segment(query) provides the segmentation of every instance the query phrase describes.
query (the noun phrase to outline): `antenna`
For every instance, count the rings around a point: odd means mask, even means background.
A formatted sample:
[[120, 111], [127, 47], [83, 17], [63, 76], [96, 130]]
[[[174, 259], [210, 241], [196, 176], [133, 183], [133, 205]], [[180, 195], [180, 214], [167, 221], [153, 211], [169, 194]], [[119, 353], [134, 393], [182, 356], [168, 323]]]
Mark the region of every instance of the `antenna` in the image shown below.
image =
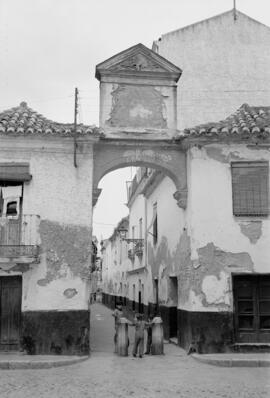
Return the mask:
[[77, 143], [76, 139], [77, 133], [77, 124], [78, 106], [78, 89], [76, 86], [75, 91], [75, 99], [74, 116], [74, 131], [73, 135], [74, 139], [74, 167], [77, 168]]
[[236, 0], [233, 0], [233, 7], [234, 21], [238, 20], [237, 19], [236, 6]]

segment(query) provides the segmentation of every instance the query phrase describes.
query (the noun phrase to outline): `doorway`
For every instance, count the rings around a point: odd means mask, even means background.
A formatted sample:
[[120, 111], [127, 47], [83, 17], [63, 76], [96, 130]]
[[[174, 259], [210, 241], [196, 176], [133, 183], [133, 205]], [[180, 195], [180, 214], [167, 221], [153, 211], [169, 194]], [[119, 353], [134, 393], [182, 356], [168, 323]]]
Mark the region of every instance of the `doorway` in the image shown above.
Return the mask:
[[19, 349], [20, 336], [21, 322], [21, 306], [22, 284], [22, 280], [21, 276], [12, 276], [8, 277], [0, 277], [0, 351], [15, 351]]
[[155, 312], [158, 313], [159, 311], [159, 291], [158, 280], [156, 277], [153, 282], [154, 282], [154, 290], [155, 306]]
[[143, 309], [142, 296], [141, 291], [139, 291], [138, 296], [138, 311], [141, 315], [143, 313]]
[[169, 308], [169, 336], [170, 338], [177, 337], [178, 328], [177, 327], [177, 316], [178, 296], [178, 280], [176, 276], [172, 276], [174, 277], [169, 277], [169, 296], [171, 304]]
[[270, 274], [264, 275], [237, 275], [233, 276], [234, 297], [235, 313], [235, 324], [236, 342], [247, 343], [270, 343]]

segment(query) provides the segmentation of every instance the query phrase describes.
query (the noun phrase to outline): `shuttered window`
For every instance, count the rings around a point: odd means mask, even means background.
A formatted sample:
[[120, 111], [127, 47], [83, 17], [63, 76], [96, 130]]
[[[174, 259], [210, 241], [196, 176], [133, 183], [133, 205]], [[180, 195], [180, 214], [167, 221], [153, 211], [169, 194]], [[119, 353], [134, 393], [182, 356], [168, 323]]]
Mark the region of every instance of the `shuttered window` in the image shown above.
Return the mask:
[[232, 185], [233, 207], [233, 214], [236, 216], [267, 216], [269, 212], [268, 208], [269, 174], [269, 166], [268, 162], [234, 162], [231, 164], [232, 174]]

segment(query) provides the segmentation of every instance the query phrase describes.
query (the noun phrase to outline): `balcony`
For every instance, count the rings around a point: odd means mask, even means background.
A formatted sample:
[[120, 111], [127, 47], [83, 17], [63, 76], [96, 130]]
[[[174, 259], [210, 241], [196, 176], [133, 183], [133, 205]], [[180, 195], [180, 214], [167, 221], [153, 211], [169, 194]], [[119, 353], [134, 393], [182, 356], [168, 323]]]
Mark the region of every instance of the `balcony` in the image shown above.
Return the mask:
[[134, 254], [140, 259], [142, 258], [144, 249], [144, 240], [142, 239], [138, 239], [136, 243], [135, 242], [134, 250]]
[[128, 257], [133, 263], [135, 259], [135, 256], [134, 249], [129, 249], [128, 252]]
[[36, 215], [23, 215], [19, 218], [9, 217], [0, 217], [0, 260], [1, 268], [6, 270], [10, 269], [17, 264], [29, 264], [37, 262], [39, 258], [39, 246], [40, 242], [38, 233], [39, 227], [40, 217]]
[[125, 242], [126, 240], [128, 244], [132, 244], [133, 246], [132, 248], [128, 250], [128, 257], [133, 263], [136, 255], [141, 261], [143, 255], [144, 249], [144, 239], [134, 239], [125, 238]]

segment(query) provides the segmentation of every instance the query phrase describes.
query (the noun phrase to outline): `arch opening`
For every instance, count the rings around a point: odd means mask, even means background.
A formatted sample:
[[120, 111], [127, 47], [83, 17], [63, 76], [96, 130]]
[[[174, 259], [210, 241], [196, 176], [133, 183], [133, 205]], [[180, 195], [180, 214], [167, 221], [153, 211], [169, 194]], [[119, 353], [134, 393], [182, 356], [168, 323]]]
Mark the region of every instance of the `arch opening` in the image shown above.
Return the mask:
[[95, 205], [100, 194], [99, 183], [104, 176], [113, 171], [127, 167], [143, 167], [158, 170], [168, 177], [174, 182], [176, 189], [173, 195], [179, 207], [186, 209], [187, 193], [186, 154], [173, 146], [163, 146], [151, 147], [147, 146], [143, 147], [122, 145], [104, 145], [95, 149], [94, 160], [93, 191], [93, 205]]

